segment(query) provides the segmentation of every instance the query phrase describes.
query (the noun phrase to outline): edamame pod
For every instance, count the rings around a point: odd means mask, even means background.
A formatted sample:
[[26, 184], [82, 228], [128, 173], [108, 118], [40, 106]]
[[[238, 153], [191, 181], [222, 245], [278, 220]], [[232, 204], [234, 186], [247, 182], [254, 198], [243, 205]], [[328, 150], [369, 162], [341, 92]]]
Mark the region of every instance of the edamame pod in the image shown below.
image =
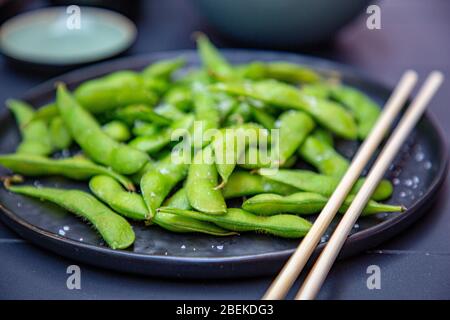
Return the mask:
[[219, 128], [220, 116], [219, 111], [216, 106], [214, 99], [210, 93], [204, 88], [200, 88], [198, 89], [194, 89], [193, 101], [194, 105], [195, 119], [199, 125], [194, 126], [194, 130], [193, 134], [194, 140], [194, 147], [200, 148], [210, 142], [207, 140], [208, 130], [214, 130]]
[[11, 186], [7, 189], [13, 192], [29, 196], [52, 202], [88, 221], [97, 230], [108, 245], [113, 249], [124, 249], [132, 245], [135, 239], [135, 234], [130, 224], [122, 217], [111, 210], [90, 194], [77, 190], [68, 190], [52, 188], [21, 186]]
[[283, 214], [265, 217], [263, 216], [258, 216], [238, 208], [229, 208], [226, 213], [222, 215], [211, 215], [200, 212], [189, 210], [184, 210], [164, 207], [159, 209], [160, 212], [170, 213], [202, 221], [211, 222], [223, 228], [230, 230], [239, 232], [252, 231], [270, 234], [281, 237], [290, 238], [301, 238], [308, 232], [312, 224], [306, 220], [294, 215]]
[[147, 136], [139, 136], [134, 139], [130, 141], [129, 146], [148, 153], [152, 155], [158, 152], [166, 146], [172, 142], [172, 135], [176, 130], [187, 131], [191, 128], [194, 121], [194, 115], [188, 115], [178, 120], [173, 122], [170, 126], [162, 129], [158, 132], [153, 135]]
[[64, 85], [59, 85], [57, 91], [57, 104], [61, 115], [72, 136], [75, 140], [86, 153], [90, 157], [95, 161], [112, 167], [117, 172], [124, 174], [133, 174], [143, 167], [148, 160], [148, 156], [141, 151], [115, 141], [105, 134], [95, 119], [91, 114], [82, 108], [70, 94], [67, 90]]
[[255, 146], [258, 142], [263, 143], [269, 141], [269, 134], [267, 130], [251, 124], [245, 124], [237, 127], [222, 129], [215, 135], [211, 144], [214, 152], [214, 157], [217, 170], [222, 180], [221, 184], [218, 187], [222, 188], [227, 182], [229, 177], [232, 173], [240, 157], [248, 145]]
[[[300, 192], [285, 196], [269, 193], [257, 195], [245, 201], [242, 206], [244, 210], [263, 216], [279, 214], [280, 213], [289, 213], [303, 215], [313, 214], [321, 211], [328, 201], [328, 198], [316, 193]], [[364, 209], [362, 215], [370, 215], [383, 212], [401, 212], [405, 210], [402, 206], [398, 206], [383, 204], [370, 200]], [[339, 211], [344, 214], [354, 198], [353, 196], [349, 196], [345, 201]]]
[[220, 79], [230, 79], [236, 77], [233, 69], [226, 60], [214, 46], [204, 34], [198, 34], [197, 39], [197, 45], [200, 57], [204, 66], [208, 71], [212, 75]]
[[318, 139], [314, 133], [306, 139], [299, 149], [299, 155], [310, 164], [317, 168], [320, 173], [331, 176], [342, 177], [349, 167], [349, 161], [341, 155], [329, 144], [321, 141], [320, 136]]
[[[142, 196], [138, 193], [128, 192], [124, 191], [120, 185], [114, 180], [106, 176], [96, 176], [91, 179], [89, 185], [91, 190], [97, 197], [123, 216], [137, 220], [146, 220], [148, 215], [148, 210]], [[175, 232], [197, 232], [219, 236], [228, 236], [236, 233], [222, 229], [213, 224], [167, 213], [163, 213], [157, 212], [153, 219], [153, 222], [165, 229]], [[169, 207], [175, 207], [187, 202], [186, 196], [181, 188], [168, 202]], [[186, 208], [183, 204], [181, 208]]]
[[358, 127], [358, 135], [360, 139], [365, 139], [368, 135], [375, 124], [381, 112], [381, 111], [377, 104], [369, 97], [357, 89], [346, 86], [332, 86], [330, 90], [332, 98], [338, 101], [351, 110], [355, 117]]
[[300, 110], [305, 112], [312, 116], [318, 123], [332, 131], [341, 137], [354, 140], [357, 136], [357, 127], [351, 114], [338, 104], [328, 100], [314, 97], [304, 94], [298, 89], [290, 85], [273, 80], [240, 83], [219, 83], [211, 86], [212, 89], [236, 95], [239, 95], [261, 100], [266, 103], [283, 108]]
[[134, 190], [134, 185], [128, 178], [119, 174], [108, 168], [98, 165], [83, 157], [79, 157], [56, 159], [52, 159], [40, 156], [20, 154], [8, 154], [4, 155], [0, 155], [0, 165], [9, 169], [15, 173], [27, 176], [41, 176], [58, 175], [77, 180], [86, 180], [95, 175], [106, 175], [116, 180], [128, 190]]
[[261, 62], [257, 61], [249, 64], [237, 67], [237, 72], [241, 77], [256, 80], [266, 79], [268, 78], [291, 83], [295, 84], [302, 83], [313, 83], [320, 80], [320, 75], [312, 69], [305, 66], [293, 63], [281, 61], [269, 62]]
[[[296, 170], [282, 169], [278, 170], [268, 169], [261, 169], [257, 172], [268, 179], [284, 183], [297, 188], [302, 191], [317, 193], [326, 196], [330, 196], [334, 191], [340, 182], [340, 178], [320, 174], [306, 170]], [[372, 195], [372, 199], [379, 201], [386, 199], [391, 196], [393, 189], [392, 184], [386, 180], [382, 180]], [[357, 181], [350, 193], [354, 194], [358, 192], [364, 182], [364, 178], [362, 178]]]
[[283, 165], [291, 156], [293, 156], [303, 142], [312, 130], [314, 129], [315, 125], [314, 121], [305, 113], [291, 110], [283, 113], [275, 124], [277, 129], [279, 129], [279, 137], [275, 145], [275, 149], [278, 153], [278, 159], [279, 165]]
[[175, 71], [179, 69], [185, 65], [185, 59], [181, 57], [176, 57], [178, 58], [162, 60], [153, 63], [148, 66], [142, 71], [142, 75], [147, 78], [160, 78], [164, 79], [169, 80], [171, 76]]
[[112, 73], [103, 77], [87, 81], [78, 86], [74, 92], [74, 96], [78, 102], [88, 111], [95, 114], [134, 104], [141, 104], [154, 105], [158, 99], [158, 95], [146, 87], [145, 79], [139, 74], [133, 71], [124, 70]]
[[192, 164], [190, 165], [187, 180], [185, 186], [190, 205], [197, 210], [214, 215], [224, 214], [226, 211], [226, 203], [220, 190], [216, 188], [218, 184], [218, 173], [214, 161], [212, 147], [208, 146], [195, 154]]
[[223, 189], [222, 192], [225, 199], [237, 198], [238, 197], [255, 195], [261, 193], [275, 193], [283, 195], [291, 194], [300, 191], [299, 189], [283, 183], [268, 179], [260, 175], [250, 173], [246, 171], [235, 171], [229, 178], [227, 183]]
[[56, 116], [50, 120], [49, 128], [49, 132], [52, 143], [55, 150], [64, 150], [70, 147], [72, 143], [73, 139], [65, 125], [65, 124], [60, 116]]
[[53, 150], [50, 134], [46, 123], [42, 120], [32, 120], [34, 116], [34, 109], [27, 103], [17, 100], [7, 100], [7, 105], [15, 117], [22, 137], [22, 141], [17, 148], [16, 152], [33, 155], [49, 155]]
[[135, 104], [133, 105], [129, 105], [118, 109], [113, 112], [111, 116], [112, 118], [121, 120], [126, 122], [130, 124], [134, 123], [135, 120], [145, 121], [153, 123], [160, 125], [170, 125], [172, 121], [169, 119], [157, 113], [150, 107], [146, 105], [140, 104]]
[[143, 175], [140, 184], [141, 192], [149, 212], [149, 218], [150, 220], [155, 216], [157, 207], [160, 207], [164, 200], [177, 183], [184, 179], [187, 173], [187, 165], [182, 163], [172, 163], [170, 155], [167, 158], [156, 164], [156, 165]]
[[103, 124], [102, 128], [103, 132], [104, 132], [110, 137], [116, 141], [120, 142], [124, 142], [130, 139], [131, 135], [128, 126], [124, 123], [120, 121], [116, 120]]

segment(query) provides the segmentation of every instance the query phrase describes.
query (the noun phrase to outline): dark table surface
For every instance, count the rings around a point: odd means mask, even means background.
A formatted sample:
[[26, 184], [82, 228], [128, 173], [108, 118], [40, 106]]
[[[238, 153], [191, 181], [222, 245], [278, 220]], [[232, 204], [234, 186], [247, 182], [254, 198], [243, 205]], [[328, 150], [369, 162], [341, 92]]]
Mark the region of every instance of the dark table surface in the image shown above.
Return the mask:
[[[23, 240], [5, 226], [0, 223], [0, 298], [7, 299], [242, 299], [259, 299], [269, 284], [272, 277], [221, 281], [201, 281], [167, 280], [116, 273], [65, 259], [37, 247]], [[319, 299], [450, 299], [450, 210], [449, 185], [445, 183], [434, 205], [425, 216], [406, 231], [375, 249], [336, 263], [319, 295]], [[297, 52], [317, 55], [359, 67], [376, 79], [393, 86], [406, 68], [414, 68], [423, 77], [433, 69], [442, 70], [448, 78], [450, 70], [450, 0], [388, 0], [380, 1], [382, 30], [367, 30], [364, 15], [342, 30], [332, 43], [318, 48], [302, 49]], [[239, 44], [219, 36], [191, 6], [189, 1], [177, 0], [163, 1], [143, 1], [144, 5], [136, 22], [141, 32], [135, 45], [128, 54], [138, 54], [158, 51], [194, 48], [190, 36], [193, 31], [203, 30], [221, 47], [239, 47]], [[21, 72], [11, 68], [0, 55], [0, 101], [17, 96], [48, 78], [48, 75]], [[450, 82], [448, 79], [430, 105], [430, 110], [438, 119], [447, 136], [450, 132]], [[66, 268], [73, 264], [81, 265], [81, 290], [68, 290], [66, 284], [67, 277]], [[381, 290], [369, 290], [366, 285], [367, 276], [366, 271], [369, 265], [378, 265], [381, 270]]]

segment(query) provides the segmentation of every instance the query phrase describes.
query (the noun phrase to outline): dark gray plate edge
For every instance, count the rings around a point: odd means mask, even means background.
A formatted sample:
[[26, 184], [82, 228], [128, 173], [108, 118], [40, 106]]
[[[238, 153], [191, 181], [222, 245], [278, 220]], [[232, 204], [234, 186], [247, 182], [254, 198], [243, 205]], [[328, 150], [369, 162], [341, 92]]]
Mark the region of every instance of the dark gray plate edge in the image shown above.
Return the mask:
[[[30, 224], [19, 218], [0, 204], [0, 208], [5, 214], [0, 216], [5, 223], [27, 240], [61, 255], [88, 263], [119, 271], [124, 271], [143, 274], [170, 277], [197, 278], [233, 278], [251, 275], [256, 276], [266, 275], [277, 271], [292, 253], [294, 249], [262, 254], [218, 258], [154, 256], [124, 251], [116, 251], [108, 248], [91, 245], [62, 237]], [[370, 247], [374, 247], [406, 228], [420, 217], [432, 203], [445, 179], [448, 166], [448, 149], [444, 133], [434, 117], [428, 111], [424, 115], [437, 132], [440, 168], [426, 193], [409, 209], [404, 213], [365, 230], [357, 232], [349, 237], [344, 246], [345, 254], [341, 254], [340, 258], [348, 257], [362, 250], [360, 244], [365, 240], [372, 239]], [[149, 57], [156, 60], [159, 56], [166, 57], [170, 55], [191, 55], [195, 51], [189, 50], [184, 51], [158, 52], [153, 54], [127, 57], [105, 62], [68, 73], [49, 80], [27, 92], [24, 99], [52, 86], [59, 78], [64, 77], [68, 83], [76, 81], [79, 76], [89, 77], [89, 72], [99, 74], [99, 69], [104, 68], [106, 73], [112, 65], [119, 68], [132, 58], [135, 64], [137, 60], [149, 61]], [[387, 90], [385, 86], [375, 81], [370, 77], [352, 67], [319, 58], [286, 53], [295, 57], [314, 62], [316, 67], [319, 61], [322, 69], [337, 68], [363, 78], [372, 85]], [[122, 258], [129, 262], [126, 266], [120, 265], [111, 265], [108, 260], [112, 257]], [[223, 50], [235, 54], [241, 52], [252, 54], [251, 50], [230, 50]], [[273, 54], [279, 56], [283, 52], [263, 51], [258, 50], [253, 52]], [[323, 242], [316, 248], [315, 255], [325, 246]], [[263, 263], [265, 268], [254, 268], [259, 263]], [[408, 220], [401, 225], [401, 220]], [[8, 112], [4, 110], [0, 116]], [[67, 251], [68, 246], [73, 252]], [[139, 265], [142, 261], [146, 265]], [[96, 259], [94, 264], [91, 259]], [[363, 247], [368, 248], [367, 243]]]

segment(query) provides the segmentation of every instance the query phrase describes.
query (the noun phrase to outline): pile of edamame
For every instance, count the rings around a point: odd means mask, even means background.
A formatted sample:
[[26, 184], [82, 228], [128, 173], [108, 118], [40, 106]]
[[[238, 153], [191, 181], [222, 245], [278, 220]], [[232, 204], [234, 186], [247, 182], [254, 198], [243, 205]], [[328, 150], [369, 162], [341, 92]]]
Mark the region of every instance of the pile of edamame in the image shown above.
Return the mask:
[[[283, 61], [269, 62], [256, 61], [240, 65], [231, 65], [203, 34], [196, 39], [202, 63], [201, 68], [185, 70], [183, 57], [155, 62], [141, 71], [121, 70], [83, 83], [70, 92], [64, 84], [58, 84], [55, 101], [36, 110], [23, 101], [8, 100], [7, 105], [15, 117], [21, 134], [21, 141], [15, 153], [0, 155], [0, 165], [11, 170], [14, 174], [32, 177], [58, 175], [71, 179], [88, 181], [91, 194], [84, 191], [5, 183], [5, 187], [12, 192], [53, 202], [89, 222], [112, 249], [125, 249], [133, 244], [136, 236], [128, 220], [140, 220], [150, 228], [156, 225], [172, 232], [195, 232], [218, 236], [228, 236], [250, 231], [288, 238], [303, 238], [312, 224], [302, 216], [319, 213], [349, 166], [349, 161], [332, 146], [334, 137], [361, 141], [367, 136], [380, 113], [379, 107], [368, 97], [356, 89], [333, 82], [308, 67]], [[363, 215], [402, 211], [403, 207], [377, 202], [390, 198], [393, 188], [389, 181], [382, 181], [364, 211]], [[231, 130], [235, 137], [258, 131], [258, 138], [235, 145], [219, 134], [197, 140], [195, 123], [201, 123], [203, 130], [213, 129], [217, 132]], [[196, 146], [188, 161], [174, 161], [174, 151], [179, 145], [172, 137], [180, 130], [193, 136], [190, 146]], [[264, 161], [260, 139], [271, 143], [269, 150], [277, 150], [276, 169], [273, 161]], [[317, 170], [297, 169], [300, 162], [305, 162]], [[54, 156], [70, 148], [72, 157]], [[353, 199], [351, 194], [340, 209], [345, 210]], [[353, 195], [363, 183], [362, 178], [353, 189]], [[273, 129], [277, 130], [278, 138], [274, 138]], [[256, 161], [248, 160], [253, 153]], [[224, 156], [228, 161], [217, 161]]]

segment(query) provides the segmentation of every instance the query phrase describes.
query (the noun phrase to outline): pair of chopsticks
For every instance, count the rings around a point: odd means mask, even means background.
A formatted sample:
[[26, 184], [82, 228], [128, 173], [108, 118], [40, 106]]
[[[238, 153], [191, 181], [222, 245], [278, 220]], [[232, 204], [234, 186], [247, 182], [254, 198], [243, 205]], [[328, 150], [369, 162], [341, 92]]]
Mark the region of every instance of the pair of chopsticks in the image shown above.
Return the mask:
[[[271, 285], [263, 297], [264, 300], [283, 299], [305, 266], [327, 228], [343, 203], [346, 197], [380, 144], [409, 96], [417, 81], [417, 74], [413, 71], [406, 71], [386, 104], [379, 118], [370, 134], [360, 147], [349, 168], [334, 192], [307, 234]], [[364, 183], [333, 233], [324, 249], [309, 273], [295, 298], [299, 300], [312, 300], [317, 295], [353, 226], [391, 163], [402, 145], [422, 115], [431, 99], [443, 81], [443, 76], [441, 72], [435, 71], [429, 75], [421, 89], [404, 114], [398, 125], [388, 140], [371, 169]]]

